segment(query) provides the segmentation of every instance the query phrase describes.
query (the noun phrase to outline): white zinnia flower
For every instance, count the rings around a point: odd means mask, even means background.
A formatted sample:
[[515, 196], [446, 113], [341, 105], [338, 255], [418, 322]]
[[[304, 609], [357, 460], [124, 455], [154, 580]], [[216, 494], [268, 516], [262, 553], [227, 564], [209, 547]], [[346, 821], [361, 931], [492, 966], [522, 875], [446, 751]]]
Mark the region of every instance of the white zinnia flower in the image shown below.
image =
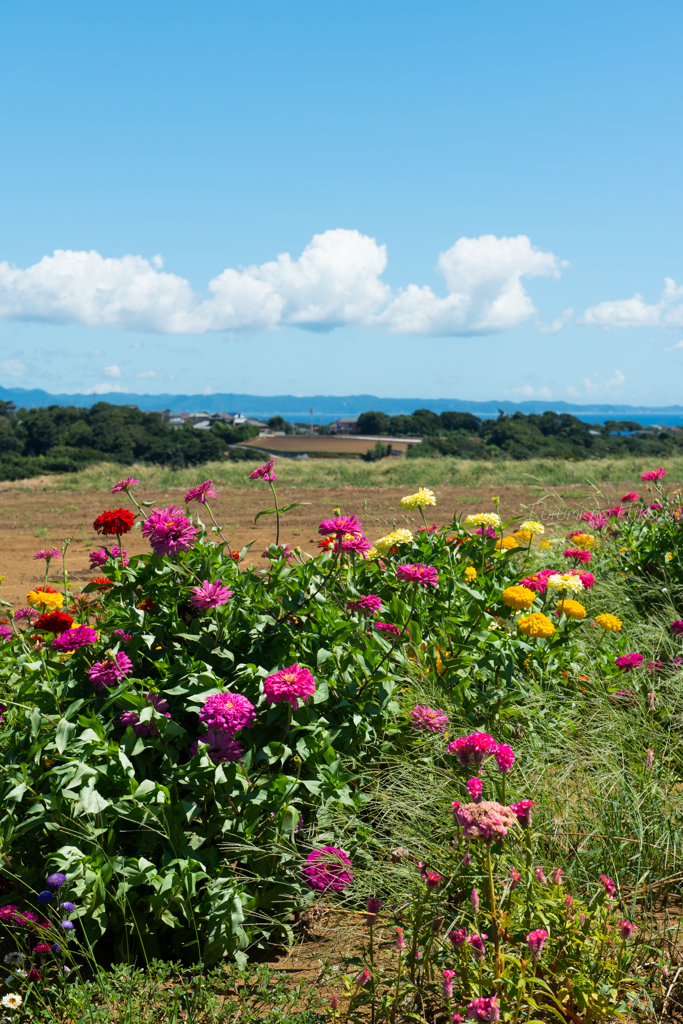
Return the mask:
[[548, 578], [547, 583], [548, 587], [560, 591], [564, 591], [572, 593], [577, 593], [583, 590], [583, 584], [580, 578], [571, 574], [554, 574]]
[[12, 1009], [18, 1009], [22, 1004], [22, 997], [19, 995], [14, 993], [10, 993], [2, 997], [1, 1003], [4, 1007]]

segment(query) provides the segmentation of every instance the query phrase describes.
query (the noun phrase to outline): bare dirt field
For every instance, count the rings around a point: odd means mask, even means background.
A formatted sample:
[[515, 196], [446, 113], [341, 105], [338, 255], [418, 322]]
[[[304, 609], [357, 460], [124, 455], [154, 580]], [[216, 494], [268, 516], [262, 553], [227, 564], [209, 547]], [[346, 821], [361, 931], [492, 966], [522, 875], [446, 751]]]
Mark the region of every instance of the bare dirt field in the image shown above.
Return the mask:
[[[97, 573], [89, 571], [88, 553], [103, 544], [91, 525], [96, 516], [105, 509], [124, 507], [137, 511], [124, 496], [101, 490], [62, 491], [44, 488], [38, 480], [31, 485], [6, 483], [0, 484], [0, 574], [5, 576], [0, 595], [16, 607], [25, 604], [27, 591], [41, 581], [45, 563], [31, 559], [37, 548], [59, 547], [66, 537], [72, 538], [66, 561], [72, 581], [84, 584]], [[391, 531], [395, 525], [414, 529], [423, 524], [418, 514], [402, 512], [399, 499], [409, 491], [405, 487], [363, 488], [341, 485], [335, 488], [277, 487], [280, 505], [301, 500], [309, 503], [282, 518], [281, 542], [299, 546], [311, 554], [317, 553], [319, 520], [331, 515], [334, 507], [358, 515], [371, 541]], [[275, 516], [264, 516], [254, 526], [254, 517], [260, 509], [271, 507], [270, 489], [216, 487], [218, 499], [211, 505], [233, 550], [254, 543], [243, 565], [262, 564], [262, 550], [275, 539]], [[500, 512], [504, 519], [520, 514], [545, 493], [540, 487], [477, 485], [473, 487], [436, 487], [437, 506], [426, 510], [428, 522], [443, 525], [451, 521], [455, 512], [493, 511], [492, 495], [501, 496]], [[556, 495], [545, 499], [545, 508], [594, 506], [595, 500], [588, 486], [577, 484], [558, 487]], [[135, 489], [138, 500], [149, 500], [164, 508], [173, 503], [182, 505], [185, 487], [151, 491], [141, 487]], [[141, 554], [150, 549], [138, 529], [124, 539], [128, 554]], [[564, 524], [547, 529], [562, 534], [576, 526]], [[59, 578], [61, 563], [53, 560], [51, 578]], [[606, 486], [603, 493], [618, 502], [618, 494]], [[210, 526], [208, 514], [201, 517]], [[193, 511], [202, 510], [194, 504]]]
[[284, 436], [259, 437], [243, 442], [243, 447], [249, 447], [264, 451], [302, 453], [333, 453], [347, 455], [364, 455], [368, 450], [372, 450], [378, 441], [384, 444], [391, 444], [393, 451], [404, 453], [412, 443], [401, 439], [372, 437], [353, 435], [310, 435], [286, 435]]

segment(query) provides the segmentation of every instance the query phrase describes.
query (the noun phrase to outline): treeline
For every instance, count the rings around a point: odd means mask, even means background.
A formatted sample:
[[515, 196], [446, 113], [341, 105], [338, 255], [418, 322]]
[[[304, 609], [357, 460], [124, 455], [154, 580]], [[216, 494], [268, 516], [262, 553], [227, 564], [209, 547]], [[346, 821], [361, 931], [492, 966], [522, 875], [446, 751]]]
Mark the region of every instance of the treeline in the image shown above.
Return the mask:
[[[608, 421], [603, 425], [585, 422], [570, 414], [547, 411], [542, 414], [524, 414], [519, 412], [509, 415], [501, 411], [497, 419], [482, 420], [469, 413], [447, 412], [438, 415], [426, 409], [421, 409], [408, 416], [392, 416], [374, 411], [363, 413], [358, 419], [358, 433], [385, 436], [420, 436], [424, 440], [408, 449], [408, 458], [450, 456], [471, 459], [503, 458], [521, 460], [538, 457], [584, 459], [638, 455], [665, 456], [683, 451], [683, 430], [649, 428], [633, 421]], [[626, 435], [617, 435], [615, 431], [631, 431]]]
[[89, 464], [106, 461], [128, 464], [139, 460], [179, 468], [222, 458], [227, 444], [243, 440], [254, 435], [254, 428], [234, 428], [219, 422], [207, 430], [196, 430], [190, 423], [176, 429], [164, 422], [161, 414], [100, 402], [89, 408], [56, 405], [42, 408], [16, 410], [12, 403], [0, 402], [0, 479], [20, 479], [48, 472], [60, 473], [76, 471]]

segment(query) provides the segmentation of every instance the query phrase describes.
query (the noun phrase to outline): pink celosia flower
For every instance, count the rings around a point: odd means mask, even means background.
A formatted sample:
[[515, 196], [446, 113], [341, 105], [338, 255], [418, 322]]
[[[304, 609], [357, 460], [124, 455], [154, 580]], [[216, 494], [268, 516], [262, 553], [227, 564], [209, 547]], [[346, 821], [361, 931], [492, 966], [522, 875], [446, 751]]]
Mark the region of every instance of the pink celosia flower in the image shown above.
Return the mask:
[[132, 670], [132, 662], [124, 652], [118, 652], [114, 660], [106, 659], [99, 662], [95, 662], [88, 672], [89, 677], [93, 683], [94, 688], [99, 691], [103, 691], [105, 687], [113, 686]]
[[174, 555], [179, 552], [191, 550], [198, 532], [180, 507], [174, 504], [165, 509], [152, 509], [149, 516], [142, 526], [143, 536], [149, 539], [150, 543], [156, 554], [161, 555]]
[[517, 887], [521, 879], [521, 873], [512, 866], [510, 869], [510, 876], [511, 880], [510, 885], [510, 889], [513, 890]]
[[133, 639], [131, 635], [119, 629], [114, 630], [114, 634], [121, 637], [122, 642], [126, 643]]
[[97, 641], [97, 631], [93, 628], [86, 625], [82, 625], [66, 630], [54, 639], [52, 643], [53, 649], [63, 652], [70, 652], [75, 651], [82, 647], [90, 645]]
[[424, 877], [425, 883], [428, 890], [434, 890], [438, 888], [442, 880], [442, 876], [434, 872], [426, 871]]
[[447, 936], [450, 942], [457, 948], [461, 948], [465, 943], [467, 939], [467, 934], [465, 929], [452, 930]]
[[549, 577], [557, 574], [557, 570], [547, 569], [543, 569], [520, 581], [518, 585], [526, 588], [540, 594], [545, 594], [548, 586], [547, 581]]
[[207, 498], [217, 499], [217, 494], [212, 488], [212, 480], [208, 480], [203, 483], [192, 488], [185, 494], [185, 503], [188, 504], [192, 501], [198, 501], [205, 504]]
[[411, 717], [413, 727], [420, 730], [428, 730], [440, 733], [445, 732], [445, 727], [449, 723], [449, 719], [442, 709], [433, 709], [423, 705], [417, 705], [411, 709], [409, 713]]
[[640, 666], [644, 660], [644, 655], [637, 653], [630, 653], [616, 658], [614, 662], [619, 669], [623, 671], [629, 671]]
[[553, 884], [559, 886], [562, 884], [562, 880], [564, 872], [562, 868], [555, 868], [551, 876]]
[[655, 692], [648, 692], [648, 707], [650, 711], [655, 711]]
[[264, 693], [269, 703], [289, 702], [294, 710], [298, 709], [298, 699], [306, 704], [315, 691], [315, 680], [308, 669], [296, 663], [266, 678], [264, 682]]
[[244, 695], [228, 692], [209, 695], [199, 713], [199, 721], [203, 723], [209, 731], [216, 732], [223, 731], [234, 735], [238, 731], [244, 728], [251, 728], [256, 720], [256, 708]]
[[470, 902], [472, 911], [475, 915], [479, 913], [480, 905], [480, 899], [476, 888], [473, 888], [470, 895]]
[[572, 898], [569, 894], [565, 898], [565, 905], [567, 909], [567, 913], [569, 914], [572, 902]]
[[683, 635], [683, 620], [676, 620], [672, 622], [671, 627], [670, 627], [673, 634], [677, 636]]
[[366, 926], [374, 926], [376, 922], [383, 905], [383, 901], [375, 897], [368, 897], [366, 900]]
[[374, 595], [365, 595], [355, 601], [351, 601], [347, 603], [348, 610], [352, 612], [359, 612], [362, 614], [368, 614], [377, 615], [381, 610], [381, 597]]
[[204, 580], [201, 586], [196, 586], [191, 588], [193, 596], [190, 599], [190, 604], [196, 611], [204, 611], [227, 603], [234, 592], [223, 585], [221, 580], [213, 581]]
[[353, 879], [353, 873], [349, 857], [343, 850], [330, 846], [325, 846], [309, 852], [302, 870], [305, 880], [310, 887], [322, 891], [331, 890], [338, 893], [343, 892], [351, 883]]
[[123, 491], [128, 491], [129, 488], [134, 485], [138, 485], [140, 481], [131, 477], [127, 477], [119, 481], [112, 487], [111, 492], [115, 493]]
[[370, 971], [367, 967], [362, 969], [354, 979], [355, 984], [359, 986], [365, 986], [370, 979], [371, 975]]
[[443, 995], [445, 999], [453, 999], [453, 980], [456, 976], [455, 971], [447, 969], [442, 971], [443, 979], [444, 977], [443, 986]]
[[647, 759], [648, 767], [653, 767], [654, 748], [647, 748]]
[[191, 758], [197, 755], [199, 743], [208, 744], [209, 748], [207, 752], [210, 759], [215, 763], [240, 761], [244, 754], [243, 746], [227, 732], [216, 732], [209, 730], [207, 735], [200, 736], [192, 745], [189, 752]]
[[564, 557], [574, 559], [579, 562], [586, 563], [590, 562], [592, 556], [590, 551], [575, 548], [570, 549], [565, 549], [563, 552]]
[[484, 933], [479, 934], [472, 934], [467, 938], [467, 942], [471, 945], [473, 953], [476, 959], [482, 959], [485, 952], [484, 940], [488, 939], [488, 935]]
[[61, 559], [61, 554], [59, 550], [55, 549], [41, 549], [36, 551], [33, 557], [34, 560], [51, 560], [55, 558]]
[[509, 829], [518, 826], [517, 818], [511, 809], [503, 806], [494, 801], [484, 801], [460, 806], [456, 812], [460, 824], [463, 828], [463, 837], [466, 841], [475, 840], [480, 840], [486, 843], [498, 842], [504, 839]]
[[534, 874], [537, 880], [542, 884], [547, 884], [547, 878], [543, 872], [542, 868], [538, 867], [534, 869]]
[[448, 744], [447, 751], [458, 758], [460, 765], [464, 768], [479, 767], [487, 757], [495, 753], [498, 746], [497, 742], [488, 734], [476, 732], [466, 737], [459, 738]]
[[652, 481], [660, 479], [667, 475], [667, 471], [660, 467], [658, 469], [641, 473], [641, 479], [644, 481]]
[[603, 886], [605, 891], [608, 896], [613, 897], [616, 895], [616, 887], [612, 879], [604, 874], [600, 874], [600, 881]]
[[524, 800], [512, 805], [508, 808], [514, 813], [518, 821], [523, 828], [529, 828], [531, 824], [531, 809], [535, 804], [535, 802], [531, 800]]
[[275, 482], [277, 478], [273, 468], [275, 463], [274, 459], [270, 459], [264, 464], [258, 467], [250, 473], [249, 478], [252, 480], [261, 478], [269, 482]]
[[629, 504], [640, 500], [639, 496], [636, 491], [632, 491], [622, 496], [621, 501], [625, 504]]
[[395, 933], [395, 948], [398, 950], [406, 950], [406, 944], [404, 936], [404, 929], [396, 925], [393, 929]]
[[334, 534], [340, 542], [346, 534], [357, 536], [362, 536], [363, 532], [362, 524], [354, 514], [350, 516], [339, 516], [333, 519], [323, 520], [320, 524], [318, 532], [322, 536]]
[[90, 564], [89, 568], [92, 570], [103, 566], [111, 559], [119, 560], [122, 558], [124, 566], [129, 564], [129, 560], [125, 549], [120, 549], [118, 545], [114, 545], [109, 553], [104, 547], [95, 551], [89, 553]]
[[625, 920], [622, 920], [619, 927], [621, 939], [625, 941], [629, 939], [635, 927], [634, 925]]
[[[374, 624], [374, 628], [380, 632], [396, 636], [401, 636], [401, 630], [395, 624], [384, 622], [378, 622]], [[405, 628], [402, 632], [406, 632]]]
[[415, 564], [404, 564], [398, 565], [396, 571], [398, 579], [403, 582], [413, 582], [416, 584], [421, 584], [426, 588], [429, 586], [438, 587], [438, 573], [435, 567], [426, 565], [421, 563]]
[[495, 757], [500, 771], [505, 774], [512, 768], [515, 758], [515, 754], [509, 745], [501, 744], [496, 748]]
[[450, 1020], [450, 1024], [464, 1024], [465, 1018], [461, 1015], [457, 1013], [452, 1013]]
[[536, 962], [540, 959], [541, 953], [544, 945], [549, 936], [547, 931], [541, 928], [532, 931], [527, 935], [526, 939], [529, 951], [532, 955], [532, 960]]
[[468, 780], [466, 786], [468, 793], [472, 800], [476, 803], [480, 801], [483, 790], [483, 786], [482, 781], [478, 778], [475, 777]]

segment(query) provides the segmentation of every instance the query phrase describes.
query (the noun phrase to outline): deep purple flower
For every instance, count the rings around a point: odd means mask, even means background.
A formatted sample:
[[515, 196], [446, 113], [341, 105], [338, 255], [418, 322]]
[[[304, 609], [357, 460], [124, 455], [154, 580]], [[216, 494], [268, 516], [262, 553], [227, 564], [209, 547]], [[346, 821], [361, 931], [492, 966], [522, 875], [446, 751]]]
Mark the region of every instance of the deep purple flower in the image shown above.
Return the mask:
[[373, 926], [377, 923], [377, 918], [383, 906], [383, 901], [374, 897], [368, 897], [366, 900], [366, 926]]
[[118, 652], [115, 656], [115, 660], [109, 659], [94, 663], [88, 672], [89, 677], [93, 683], [94, 688], [101, 692], [107, 687], [113, 686], [132, 670], [132, 662], [124, 652]]
[[40, 904], [44, 904], [48, 903], [52, 901], [54, 895], [52, 891], [48, 890], [44, 890], [39, 893], [37, 897], [37, 902]]
[[322, 891], [331, 890], [338, 893], [342, 892], [352, 883], [353, 875], [350, 858], [343, 850], [330, 846], [325, 846], [310, 852], [301, 871], [309, 887]]
[[61, 910], [68, 914], [72, 913], [76, 910], [76, 906], [72, 902], [66, 901], [59, 905]]
[[191, 550], [198, 532], [181, 508], [173, 504], [165, 509], [154, 508], [142, 526], [143, 536], [149, 539], [150, 543], [156, 554], [161, 555], [174, 555], [179, 552]]
[[228, 602], [234, 592], [223, 585], [221, 580], [212, 582], [205, 580], [202, 585], [191, 588], [193, 596], [190, 599], [190, 603], [195, 610], [204, 611], [211, 608], [215, 608]]
[[97, 641], [97, 631], [93, 628], [86, 625], [81, 625], [66, 630], [54, 639], [52, 643], [53, 649], [63, 652], [73, 652], [83, 647], [91, 645]]
[[50, 875], [46, 880], [46, 884], [51, 888], [56, 890], [63, 886], [67, 880], [67, 876], [59, 871]]
[[212, 488], [212, 480], [208, 480], [203, 483], [190, 489], [185, 495], [184, 499], [186, 504], [192, 501], [198, 501], [205, 504], [207, 498], [217, 499], [217, 494]]
[[61, 927], [64, 931], [68, 931], [73, 930], [74, 926], [70, 920], [66, 919], [61, 921]]
[[214, 763], [239, 761], [244, 755], [243, 746], [227, 732], [216, 732], [209, 730], [207, 735], [200, 736], [193, 744], [190, 749], [190, 757], [197, 756], [199, 743], [207, 744], [209, 748], [207, 752], [209, 757]]

